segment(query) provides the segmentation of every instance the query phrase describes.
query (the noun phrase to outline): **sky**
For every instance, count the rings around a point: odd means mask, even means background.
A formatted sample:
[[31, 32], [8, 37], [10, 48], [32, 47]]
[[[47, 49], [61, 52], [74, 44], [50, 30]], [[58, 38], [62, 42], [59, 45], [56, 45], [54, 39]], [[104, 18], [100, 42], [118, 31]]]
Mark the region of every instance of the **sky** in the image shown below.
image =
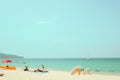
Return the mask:
[[22, 56], [26, 58], [112, 58], [110, 57], [116, 58], [120, 58], [120, 0], [6, 0], [1, 0], [0, 3], [0, 53], [14, 54], [15, 55]]

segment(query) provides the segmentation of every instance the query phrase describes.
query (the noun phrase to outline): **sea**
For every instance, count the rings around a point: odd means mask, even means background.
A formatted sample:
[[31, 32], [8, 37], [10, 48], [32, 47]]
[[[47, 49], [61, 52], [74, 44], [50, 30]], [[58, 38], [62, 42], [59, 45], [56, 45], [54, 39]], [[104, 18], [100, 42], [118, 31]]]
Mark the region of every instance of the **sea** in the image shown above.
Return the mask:
[[[21, 68], [25, 68], [23, 67], [28, 66], [30, 68], [39, 68], [37, 67], [41, 68], [42, 64], [44, 64], [45, 69], [50, 70], [57, 70], [68, 71], [70, 72], [74, 67], [79, 66], [80, 66], [81, 69], [84, 70], [89, 67], [90, 68], [92, 73], [97, 73], [112, 74], [120, 74], [120, 58], [49, 58], [41, 59], [35, 58], [37, 59], [32, 58], [26, 59], [28, 58], [24, 58], [20, 59], [12, 59], [11, 58], [12, 62], [4, 64], [0, 63], [2, 64], [0, 65], [6, 65], [15, 66]], [[5, 59], [0, 59], [1, 62]]]

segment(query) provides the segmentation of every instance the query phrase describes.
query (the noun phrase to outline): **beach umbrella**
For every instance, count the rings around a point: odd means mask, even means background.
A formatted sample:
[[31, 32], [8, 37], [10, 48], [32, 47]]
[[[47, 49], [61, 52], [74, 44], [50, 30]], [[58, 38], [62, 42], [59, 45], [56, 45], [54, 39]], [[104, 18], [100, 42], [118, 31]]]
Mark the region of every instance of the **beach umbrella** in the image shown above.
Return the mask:
[[80, 66], [76, 66], [76, 68], [75, 66], [71, 72], [71, 75], [73, 75], [77, 73], [79, 76], [81, 71], [80, 68]]
[[12, 62], [12, 60], [8, 59], [6, 60], [5, 60], [1, 63], [7, 63]]

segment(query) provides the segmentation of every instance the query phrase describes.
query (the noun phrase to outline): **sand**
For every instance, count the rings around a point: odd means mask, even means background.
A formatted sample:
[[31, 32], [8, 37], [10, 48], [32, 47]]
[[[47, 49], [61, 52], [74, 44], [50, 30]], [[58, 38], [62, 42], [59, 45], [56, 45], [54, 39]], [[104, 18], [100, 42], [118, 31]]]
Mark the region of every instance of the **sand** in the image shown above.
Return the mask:
[[70, 72], [62, 71], [57, 71], [49, 70], [49, 72], [47, 73], [33, 72], [23, 71], [22, 69], [19, 69], [15, 70], [0, 70], [0, 74], [2, 73], [5, 74], [5, 75], [1, 77], [0, 75], [0, 79], [1, 80], [120, 80], [120, 75], [109, 75], [101, 74], [97, 74], [83, 75], [84, 74], [79, 75], [75, 74], [76, 75], [70, 75]]

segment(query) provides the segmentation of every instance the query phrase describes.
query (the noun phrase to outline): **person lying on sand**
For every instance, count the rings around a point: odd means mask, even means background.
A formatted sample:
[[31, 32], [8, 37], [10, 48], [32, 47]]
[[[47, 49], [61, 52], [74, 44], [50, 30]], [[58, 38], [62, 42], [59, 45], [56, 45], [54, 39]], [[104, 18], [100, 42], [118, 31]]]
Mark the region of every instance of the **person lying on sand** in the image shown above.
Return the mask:
[[46, 70], [42, 70], [38, 68], [39, 69], [34, 70], [34, 72], [49, 72]]
[[0, 74], [0, 76], [3, 76], [5, 74]]
[[38, 68], [39, 69], [34, 70], [34, 72], [44, 72]]

